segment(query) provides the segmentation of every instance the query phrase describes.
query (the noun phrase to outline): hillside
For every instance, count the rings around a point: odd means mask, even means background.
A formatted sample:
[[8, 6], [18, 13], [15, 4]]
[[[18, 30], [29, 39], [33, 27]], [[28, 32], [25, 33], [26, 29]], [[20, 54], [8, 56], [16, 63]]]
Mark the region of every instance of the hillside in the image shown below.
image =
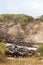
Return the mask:
[[17, 45], [23, 45], [27, 46], [25, 45], [29, 46], [29, 43], [43, 43], [43, 19], [40, 18], [35, 20], [32, 16], [28, 16], [23, 14], [15, 14], [17, 15], [11, 14], [13, 15], [9, 14], [3, 14], [1, 15], [0, 16], [0, 42], [3, 41], [7, 42], [8, 43], [13, 43]]

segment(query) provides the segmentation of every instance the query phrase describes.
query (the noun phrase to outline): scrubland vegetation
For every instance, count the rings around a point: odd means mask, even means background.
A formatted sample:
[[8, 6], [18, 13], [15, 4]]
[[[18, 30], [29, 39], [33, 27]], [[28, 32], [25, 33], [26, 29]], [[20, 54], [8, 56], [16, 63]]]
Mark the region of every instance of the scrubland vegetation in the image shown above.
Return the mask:
[[35, 18], [34, 17], [22, 14], [0, 14], [0, 21], [4, 21], [2, 22], [6, 21], [11, 20], [15, 22], [20, 22], [21, 23], [25, 22], [26, 23], [27, 22], [38, 21], [40, 21], [38, 22], [43, 21], [43, 15], [39, 16], [41, 17]]

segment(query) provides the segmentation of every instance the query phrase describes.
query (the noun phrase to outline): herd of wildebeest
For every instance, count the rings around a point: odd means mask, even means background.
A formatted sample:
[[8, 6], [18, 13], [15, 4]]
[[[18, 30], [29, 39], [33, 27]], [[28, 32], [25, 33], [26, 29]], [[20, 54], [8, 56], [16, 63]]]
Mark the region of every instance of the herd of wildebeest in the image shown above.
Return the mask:
[[20, 46], [12, 44], [6, 44], [7, 49], [6, 54], [8, 57], [25, 57], [35, 55], [37, 54], [37, 47], [32, 47]]

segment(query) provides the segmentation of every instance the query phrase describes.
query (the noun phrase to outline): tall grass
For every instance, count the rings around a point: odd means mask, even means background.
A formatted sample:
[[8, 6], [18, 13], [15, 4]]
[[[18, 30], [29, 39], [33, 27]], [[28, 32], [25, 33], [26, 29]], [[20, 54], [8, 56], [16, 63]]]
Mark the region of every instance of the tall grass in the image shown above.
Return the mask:
[[6, 59], [6, 57], [5, 53], [7, 49], [6, 48], [5, 43], [1, 42], [0, 45], [0, 61], [5, 61]]

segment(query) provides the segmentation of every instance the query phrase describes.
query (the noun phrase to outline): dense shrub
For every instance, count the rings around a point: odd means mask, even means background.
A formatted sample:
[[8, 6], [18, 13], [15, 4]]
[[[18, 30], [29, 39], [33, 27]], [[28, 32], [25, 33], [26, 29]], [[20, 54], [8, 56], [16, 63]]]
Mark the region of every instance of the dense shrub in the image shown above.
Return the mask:
[[39, 22], [43, 22], [43, 15], [41, 15], [41, 16], [35, 19], [35, 21]]
[[38, 51], [42, 57], [43, 55], [43, 45], [39, 45], [38, 50]]

